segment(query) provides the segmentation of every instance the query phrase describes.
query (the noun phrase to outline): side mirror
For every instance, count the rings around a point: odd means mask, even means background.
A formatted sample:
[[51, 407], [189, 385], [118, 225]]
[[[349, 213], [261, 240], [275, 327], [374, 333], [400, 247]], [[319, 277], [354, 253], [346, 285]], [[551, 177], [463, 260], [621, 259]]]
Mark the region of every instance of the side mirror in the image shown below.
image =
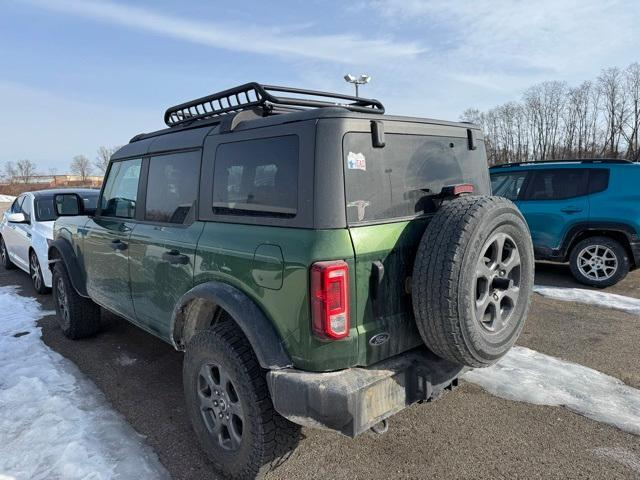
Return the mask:
[[58, 194], [54, 196], [54, 204], [56, 215], [60, 217], [67, 216], [76, 216], [85, 214], [84, 209], [83, 201], [81, 197], [74, 193], [65, 193], [63, 194]]
[[7, 216], [7, 221], [11, 223], [16, 223], [18, 224], [27, 223], [26, 216], [22, 213], [9, 213]]

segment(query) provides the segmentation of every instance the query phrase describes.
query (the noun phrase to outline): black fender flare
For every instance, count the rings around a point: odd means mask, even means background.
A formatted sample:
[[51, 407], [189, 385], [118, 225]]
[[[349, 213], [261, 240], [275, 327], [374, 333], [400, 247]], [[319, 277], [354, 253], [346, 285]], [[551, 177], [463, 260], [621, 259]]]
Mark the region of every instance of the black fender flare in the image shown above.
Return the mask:
[[272, 370], [292, 367], [292, 362], [280, 336], [275, 329], [272, 323], [254, 301], [237, 288], [223, 282], [211, 281], [196, 286], [183, 295], [177, 303], [173, 311], [171, 328], [173, 345], [179, 350], [183, 350], [185, 346], [185, 338], [194, 333], [198, 326], [205, 327], [207, 321], [211, 322], [211, 316], [219, 307], [229, 314], [241, 329], [251, 345], [262, 368]]
[[58, 238], [50, 243], [48, 250], [49, 267], [52, 271], [56, 262], [63, 262], [68, 273], [73, 287], [81, 297], [89, 298], [86, 287], [86, 278], [72, 246], [68, 240]]
[[571, 227], [565, 234], [558, 253], [563, 259], [568, 257], [570, 248], [578, 236], [585, 232], [613, 232], [624, 236], [631, 248], [640, 240], [637, 233], [633, 227], [624, 223], [612, 222], [587, 222], [579, 223]]

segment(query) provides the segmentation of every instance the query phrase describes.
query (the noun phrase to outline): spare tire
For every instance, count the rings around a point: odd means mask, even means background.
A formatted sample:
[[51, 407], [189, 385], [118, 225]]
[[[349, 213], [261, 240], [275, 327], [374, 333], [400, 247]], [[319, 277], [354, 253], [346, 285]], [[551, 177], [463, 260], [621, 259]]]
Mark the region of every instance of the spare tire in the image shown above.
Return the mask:
[[513, 346], [521, 332], [529, 309], [533, 286], [534, 268], [533, 246], [526, 221], [513, 203], [505, 198], [485, 196], [463, 196], [444, 202], [429, 224], [420, 242], [412, 273], [412, 300], [417, 326], [427, 347], [441, 358], [472, 367], [484, 367], [495, 363]]

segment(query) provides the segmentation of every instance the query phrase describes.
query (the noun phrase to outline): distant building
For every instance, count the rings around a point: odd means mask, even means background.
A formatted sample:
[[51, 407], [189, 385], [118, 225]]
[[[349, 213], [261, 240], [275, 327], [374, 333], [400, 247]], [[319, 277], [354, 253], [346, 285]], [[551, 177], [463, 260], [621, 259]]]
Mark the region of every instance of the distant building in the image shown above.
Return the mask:
[[103, 180], [103, 176], [87, 176], [85, 180], [83, 181], [81, 176], [70, 174], [64, 175], [34, 175], [29, 177], [27, 182], [24, 177], [17, 176], [13, 176], [8, 183], [15, 184], [34, 184], [51, 187], [78, 186], [97, 187], [101, 186]]

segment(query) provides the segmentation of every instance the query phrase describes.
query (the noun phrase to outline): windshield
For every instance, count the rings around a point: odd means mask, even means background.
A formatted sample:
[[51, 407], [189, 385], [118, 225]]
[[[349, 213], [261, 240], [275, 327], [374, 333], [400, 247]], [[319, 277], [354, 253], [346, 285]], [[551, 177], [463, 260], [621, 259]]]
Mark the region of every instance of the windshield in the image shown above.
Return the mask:
[[[35, 204], [36, 220], [42, 222], [51, 221], [55, 221], [57, 217], [54, 206], [54, 196], [49, 197], [43, 197], [37, 198]], [[79, 193], [84, 202], [84, 208], [89, 211], [97, 209], [97, 204], [99, 192], [97, 191], [94, 193]]]
[[488, 171], [483, 142], [477, 142], [476, 150], [469, 150], [466, 138], [398, 134], [385, 134], [385, 148], [372, 148], [371, 133], [352, 133], [345, 134], [343, 147], [344, 153], [347, 206], [347, 218], [349, 223], [368, 222], [410, 217], [432, 212], [437, 208], [432, 196], [439, 194], [443, 187], [463, 183], [473, 183], [475, 192], [485, 194], [489, 193]]

